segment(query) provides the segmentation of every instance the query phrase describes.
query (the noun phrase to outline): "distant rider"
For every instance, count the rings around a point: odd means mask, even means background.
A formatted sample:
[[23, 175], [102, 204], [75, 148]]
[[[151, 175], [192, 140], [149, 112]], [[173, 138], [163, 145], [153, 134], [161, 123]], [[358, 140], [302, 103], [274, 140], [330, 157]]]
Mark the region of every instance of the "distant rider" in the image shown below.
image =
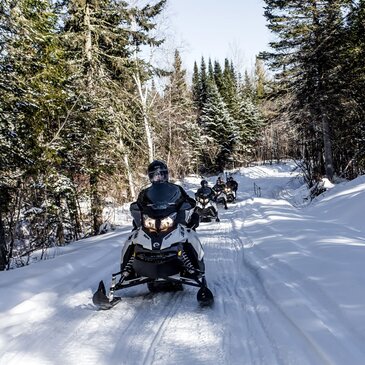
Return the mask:
[[[208, 185], [208, 184], [207, 180], [203, 179], [200, 184], [201, 184], [201, 186], [197, 191], [195, 194], [195, 198], [197, 201], [198, 197], [204, 197], [209, 199], [210, 200], [214, 201], [215, 195], [216, 197], [216, 192], [211, 188]], [[211, 207], [213, 209], [216, 220], [218, 222], [220, 221], [218, 215], [218, 211], [214, 202]]]
[[238, 184], [231, 175], [230, 177], [228, 177], [227, 181], [226, 186], [230, 188], [236, 193], [238, 188]]
[[201, 195], [203, 195], [209, 198], [209, 199], [213, 199], [213, 198], [215, 195], [215, 193], [212, 188], [211, 189], [208, 185], [208, 181], [203, 179], [200, 184], [201, 184], [201, 186], [197, 191], [195, 194], [195, 197], [197, 197]]
[[223, 203], [225, 209], [228, 209], [225, 195], [224, 190], [226, 186], [226, 185], [220, 176], [217, 179], [216, 183], [213, 187], [213, 189], [215, 192], [215, 199], [218, 203], [219, 201]]

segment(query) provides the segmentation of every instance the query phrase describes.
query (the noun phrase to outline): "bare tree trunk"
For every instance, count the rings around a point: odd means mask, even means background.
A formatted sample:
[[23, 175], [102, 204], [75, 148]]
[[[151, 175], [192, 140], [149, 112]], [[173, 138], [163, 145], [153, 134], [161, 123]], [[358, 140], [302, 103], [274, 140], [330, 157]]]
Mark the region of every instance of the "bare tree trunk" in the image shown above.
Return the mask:
[[[132, 199], [135, 200], [136, 196], [133, 180], [132, 173], [130, 168], [128, 154], [125, 152], [123, 154], [123, 158], [126, 169], [127, 175], [128, 177], [129, 187]], [[125, 151], [124, 146], [123, 141], [120, 139], [119, 143], [122, 150], [123, 151]]]
[[331, 181], [333, 180], [334, 170], [333, 166], [332, 151], [332, 145], [330, 135], [330, 131], [328, 119], [326, 112], [323, 112], [322, 115], [323, 140], [324, 146], [324, 154], [325, 170], [327, 178]]
[[98, 189], [98, 175], [95, 173], [91, 173], [90, 178], [91, 200], [91, 210], [92, 218], [93, 232], [95, 235], [99, 233], [99, 230], [102, 224], [102, 208], [101, 201]]
[[0, 211], [0, 271], [2, 271], [6, 269], [7, 263], [7, 249], [5, 237], [5, 228], [2, 219], [2, 214]]
[[84, 24], [86, 28], [86, 29], [85, 52], [88, 63], [89, 70], [88, 71], [88, 87], [92, 88], [93, 85], [91, 68], [92, 64], [92, 39], [91, 26], [90, 13], [90, 9], [88, 1], [86, 1], [85, 11]]

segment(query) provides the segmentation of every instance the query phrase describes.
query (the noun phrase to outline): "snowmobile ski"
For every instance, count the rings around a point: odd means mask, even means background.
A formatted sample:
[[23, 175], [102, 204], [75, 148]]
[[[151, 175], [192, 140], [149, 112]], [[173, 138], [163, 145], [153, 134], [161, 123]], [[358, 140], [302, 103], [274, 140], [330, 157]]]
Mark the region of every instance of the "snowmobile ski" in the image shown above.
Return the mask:
[[111, 301], [106, 295], [106, 291], [105, 286], [103, 281], [100, 281], [98, 288], [98, 289], [94, 294], [92, 300], [95, 306], [96, 306], [101, 310], [106, 310], [110, 309], [116, 305], [121, 299], [121, 297], [114, 297]]
[[201, 288], [200, 288], [197, 294], [197, 299], [200, 305], [203, 306], [211, 306], [214, 302], [214, 298], [212, 292], [207, 287], [203, 287]]

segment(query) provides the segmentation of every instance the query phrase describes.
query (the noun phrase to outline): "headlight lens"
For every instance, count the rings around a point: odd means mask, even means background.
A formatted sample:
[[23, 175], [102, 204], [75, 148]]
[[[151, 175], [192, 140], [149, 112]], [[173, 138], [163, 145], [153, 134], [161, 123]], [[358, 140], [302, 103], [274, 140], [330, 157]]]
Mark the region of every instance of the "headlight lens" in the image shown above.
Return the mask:
[[156, 220], [149, 217], [150, 216], [144, 215], [143, 218], [143, 223], [145, 227], [146, 228], [152, 231], [156, 231]]
[[172, 227], [174, 223], [174, 219], [170, 216], [163, 219], [161, 219], [160, 226], [160, 230], [163, 231], [164, 231]]

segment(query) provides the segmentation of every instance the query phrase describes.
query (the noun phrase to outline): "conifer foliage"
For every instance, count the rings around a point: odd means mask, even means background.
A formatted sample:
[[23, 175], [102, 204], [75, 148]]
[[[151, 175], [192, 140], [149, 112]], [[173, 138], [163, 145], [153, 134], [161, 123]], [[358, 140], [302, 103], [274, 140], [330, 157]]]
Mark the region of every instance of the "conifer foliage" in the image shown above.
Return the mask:
[[19, 264], [26, 264], [32, 251], [66, 243], [89, 234], [98, 234], [102, 225], [101, 214], [104, 203], [105, 190], [118, 170], [125, 170], [124, 162], [127, 155], [143, 149], [134, 141], [141, 133], [141, 120], [135, 100], [137, 91], [132, 78], [138, 63], [138, 70], [144, 81], [151, 77], [151, 66], [146, 62], [138, 59], [141, 47], [161, 45], [161, 40], [154, 38], [151, 33], [155, 26], [155, 19], [161, 12], [167, 0], [157, 1], [141, 8], [129, 6], [125, 1], [103, 0], [66, 0], [62, 1], [44, 0], [3, 0], [0, 5], [0, 247], [0, 270], [8, 266], [12, 256], [18, 258]]
[[265, 14], [271, 31], [276, 35], [277, 41], [270, 43], [273, 51], [263, 53], [262, 58], [266, 60], [275, 72], [276, 78], [276, 103], [283, 106], [278, 118], [285, 114], [296, 125], [299, 136], [297, 143], [301, 148], [301, 156], [306, 159], [312, 177], [319, 175], [325, 175], [331, 180], [338, 176], [351, 177], [364, 170], [364, 141], [363, 137], [364, 115], [364, 62], [359, 63], [360, 57], [364, 57], [364, 40], [360, 32], [364, 32], [364, 1], [335, 0], [279, 1], [265, 0], [266, 6]]
[[203, 168], [214, 171], [222, 171], [234, 162], [242, 164], [250, 160], [253, 155], [252, 150], [260, 134], [260, 128], [263, 124], [263, 117], [258, 103], [254, 93], [250, 94], [246, 93], [239, 74], [235, 69], [233, 63], [226, 58], [223, 69], [217, 60], [213, 63], [209, 59], [207, 72], [206, 60], [202, 58], [199, 71], [195, 63], [192, 84], [192, 90], [197, 113], [198, 123], [201, 129], [201, 156]]

